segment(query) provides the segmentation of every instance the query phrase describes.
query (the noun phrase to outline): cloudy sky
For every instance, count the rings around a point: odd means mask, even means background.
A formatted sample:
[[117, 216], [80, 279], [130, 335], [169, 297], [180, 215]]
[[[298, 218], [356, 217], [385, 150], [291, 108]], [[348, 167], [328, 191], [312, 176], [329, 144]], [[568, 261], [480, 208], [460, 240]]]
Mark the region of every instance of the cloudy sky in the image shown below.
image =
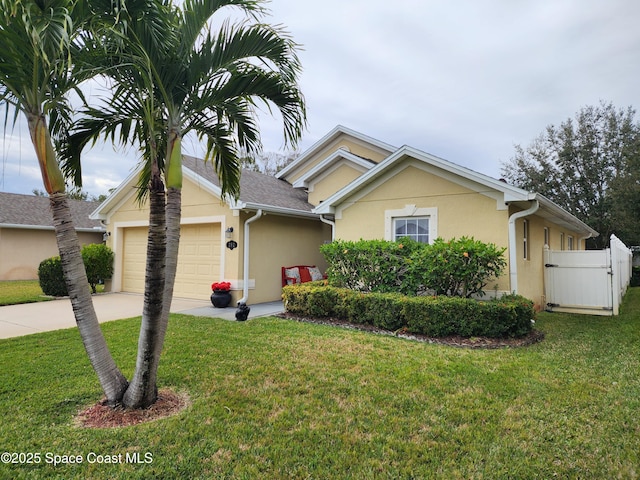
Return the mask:
[[[527, 145], [550, 124], [557, 124], [574, 115], [581, 107], [607, 101], [620, 108], [640, 108], [640, 3], [636, 0], [425, 0], [324, 0], [320, 1], [272, 0], [270, 23], [284, 25], [303, 49], [300, 54], [304, 70], [300, 81], [308, 109], [308, 127], [299, 147], [304, 150], [340, 124], [395, 146], [409, 145], [488, 175], [499, 178], [501, 163], [510, 160], [516, 144]], [[25, 125], [20, 125], [0, 138], [0, 191], [28, 193], [43, 186]], [[136, 152], [114, 152], [111, 145], [93, 149], [84, 156], [85, 190], [93, 194], [105, 193], [128, 175], [136, 163]], [[265, 151], [278, 151], [283, 147], [279, 121], [265, 118], [261, 123]], [[188, 153], [202, 155], [201, 146], [191, 143], [187, 145]]]

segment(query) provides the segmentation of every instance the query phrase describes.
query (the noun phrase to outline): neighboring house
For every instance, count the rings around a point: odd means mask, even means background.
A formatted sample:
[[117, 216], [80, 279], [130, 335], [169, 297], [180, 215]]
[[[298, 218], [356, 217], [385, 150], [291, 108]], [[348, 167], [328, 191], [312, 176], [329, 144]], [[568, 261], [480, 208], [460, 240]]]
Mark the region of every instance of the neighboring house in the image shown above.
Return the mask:
[[[27, 280], [39, 278], [37, 273], [40, 262], [45, 259], [59, 254], [57, 246], [48, 197], [0, 192], [0, 280]], [[92, 243], [102, 243], [105, 229], [99, 221], [90, 219], [89, 215], [100, 203], [74, 200], [70, 200], [71, 212], [81, 245]]]
[[[175, 291], [178, 296], [207, 298], [211, 281], [232, 281], [235, 298], [257, 302], [278, 300], [281, 292], [280, 267], [303, 264], [326, 267], [318, 250], [321, 244], [330, 240], [389, 239], [410, 236], [420, 241], [431, 242], [438, 237], [446, 239], [469, 236], [507, 248], [508, 273], [488, 287], [489, 292], [516, 292], [544, 305], [543, 247], [546, 243], [553, 249], [584, 249], [584, 240], [599, 233], [543, 196], [520, 189], [410, 147], [397, 148], [339, 125], [274, 177], [243, 170], [240, 199], [236, 202], [221, 201], [219, 185], [210, 165], [186, 156], [183, 165], [184, 176], [181, 245]], [[142, 292], [148, 208], [139, 208], [135, 200], [135, 180], [138, 172], [134, 172], [91, 216], [106, 223], [117, 259], [113, 284], [114, 291]], [[237, 242], [238, 248], [228, 249], [225, 244], [230, 240]]]

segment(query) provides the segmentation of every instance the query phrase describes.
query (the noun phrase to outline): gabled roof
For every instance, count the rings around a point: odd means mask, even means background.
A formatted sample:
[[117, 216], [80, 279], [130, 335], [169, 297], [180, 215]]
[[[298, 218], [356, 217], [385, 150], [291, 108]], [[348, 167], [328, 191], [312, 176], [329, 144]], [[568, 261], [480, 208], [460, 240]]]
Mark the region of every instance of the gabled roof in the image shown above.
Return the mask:
[[530, 193], [523, 190], [469, 169], [435, 156], [408, 146], [403, 146], [370, 170], [328, 198], [314, 209], [315, 213], [325, 214], [334, 213], [335, 208], [350, 196], [388, 174], [389, 170], [395, 167], [408, 158], [412, 158], [450, 174], [456, 176], [461, 180], [468, 180], [480, 186], [484, 186], [490, 189], [505, 192], [505, 201], [516, 200], [530, 200]]
[[[311, 212], [314, 206], [307, 202], [307, 193], [294, 188], [287, 182], [274, 177], [243, 168], [240, 180], [240, 196], [238, 200], [230, 203], [231, 208], [238, 209], [261, 209], [277, 213], [298, 213], [307, 216], [314, 216]], [[212, 165], [206, 164], [200, 159], [188, 156], [183, 156], [183, 167], [188, 170], [188, 175], [197, 182], [205, 182], [214, 187], [212, 192], [220, 198], [221, 192], [219, 180], [213, 169]]]
[[337, 151], [319, 163], [293, 183], [294, 188], [303, 188], [307, 187], [316, 179], [325, 174], [333, 167], [342, 162], [345, 162], [365, 171], [370, 169], [377, 164], [372, 161], [353, 154], [343, 149], [338, 149]]
[[347, 135], [368, 145], [379, 150], [384, 154], [390, 154], [398, 148], [390, 145], [339, 124], [327, 134], [319, 140], [308, 149], [299, 157], [286, 167], [276, 174], [276, 178], [282, 178], [307, 162], [309, 158], [315, 155], [328, 144], [342, 135]]
[[313, 211], [318, 214], [334, 214], [337, 207], [354, 195], [379, 181], [408, 159], [422, 163], [435, 173], [443, 177], [493, 198], [505, 204], [513, 204], [527, 208], [527, 203], [536, 199], [540, 205], [540, 211], [536, 213], [558, 224], [566, 226], [592, 236], [597, 236], [598, 232], [544, 196], [519, 188], [430, 154], [408, 146], [403, 146], [363, 175], [331, 196], [316, 207]]
[[[53, 230], [53, 221], [48, 197], [0, 192], [0, 228], [19, 228]], [[98, 206], [100, 202], [93, 202], [69, 199], [69, 203], [74, 224], [77, 231], [96, 231], [100, 232], [105, 230], [99, 221], [90, 219], [91, 212]]]
[[[230, 208], [255, 210], [260, 209], [274, 213], [318, 218], [311, 211], [314, 207], [307, 202], [306, 192], [295, 189], [289, 184], [272, 176], [249, 170], [243, 168], [240, 180], [240, 198], [236, 201], [228, 201]], [[183, 175], [216, 197], [221, 198], [220, 182], [211, 165], [206, 163], [201, 159], [184, 155], [182, 164]], [[109, 212], [116, 208], [121, 202], [130, 197], [135, 191], [136, 182], [142, 167], [140, 166], [92, 213], [91, 217], [105, 219]]]

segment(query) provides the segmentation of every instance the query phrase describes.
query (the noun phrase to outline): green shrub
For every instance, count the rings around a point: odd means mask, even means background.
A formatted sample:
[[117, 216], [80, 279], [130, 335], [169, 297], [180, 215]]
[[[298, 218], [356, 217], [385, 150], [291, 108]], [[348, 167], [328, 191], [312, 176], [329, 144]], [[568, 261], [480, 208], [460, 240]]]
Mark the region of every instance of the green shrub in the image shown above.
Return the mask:
[[404, 315], [407, 320], [407, 330], [412, 333], [422, 334], [435, 337], [441, 337], [453, 335], [472, 336], [473, 334], [467, 331], [461, 332], [461, 321], [464, 317], [468, 316], [468, 312], [462, 313], [470, 308], [470, 302], [476, 302], [473, 301], [450, 297], [412, 297], [407, 299], [404, 305]]
[[467, 298], [439, 296], [405, 296], [400, 294], [382, 293], [365, 293], [319, 284], [314, 285], [305, 284], [283, 287], [283, 297], [285, 308], [288, 312], [305, 316], [324, 317], [335, 317], [356, 324], [366, 324], [392, 331], [404, 328], [409, 332], [435, 337], [458, 335], [465, 337], [481, 336], [494, 338], [521, 337], [530, 332], [535, 314], [533, 301], [517, 295], [508, 295], [501, 298], [488, 301], [479, 301]]
[[403, 327], [405, 323], [402, 313], [402, 302], [405, 297], [400, 294], [394, 293], [370, 293], [368, 294], [361, 294], [351, 297], [352, 307], [349, 312], [348, 320], [354, 323], [366, 324], [392, 331], [398, 330]]
[[445, 241], [439, 237], [432, 245], [419, 243], [406, 238], [393, 242], [378, 240], [361, 240], [357, 242], [337, 241], [322, 246], [321, 250], [328, 264], [328, 279], [331, 285], [348, 288], [362, 292], [397, 293], [408, 295], [415, 295], [420, 291], [432, 291], [439, 295], [467, 297], [484, 295], [484, 288], [490, 280], [499, 277], [505, 268], [504, 249], [466, 237]]
[[[93, 292], [96, 293], [96, 285], [105, 280], [110, 278], [113, 274], [113, 269], [114, 253], [110, 248], [103, 244], [89, 244], [82, 247], [81, 252], [89, 284]], [[68, 294], [64, 278], [60, 256], [56, 256], [44, 260], [40, 263], [38, 271], [39, 282], [44, 294], [52, 296], [67, 296]]]
[[68, 296], [67, 288], [64, 279], [60, 256], [56, 256], [43, 260], [40, 264], [38, 270], [38, 274], [40, 286], [44, 294], [47, 295], [59, 297], [60, 296]]
[[400, 292], [406, 289], [405, 282], [407, 281], [408, 259], [414, 251], [424, 247], [422, 245], [407, 238], [400, 241], [394, 242], [380, 240], [336, 241], [321, 246], [321, 251], [327, 261], [329, 267], [327, 271], [330, 284], [363, 292]]
[[109, 247], [103, 244], [88, 244], [83, 246], [81, 252], [88, 280], [94, 294], [96, 291], [96, 285], [112, 277], [113, 271], [114, 253]]
[[475, 295], [484, 296], [484, 288], [490, 279], [495, 279], [501, 275], [506, 265], [503, 255], [506, 249], [500, 248], [493, 244], [486, 244], [468, 237], [446, 241], [440, 238], [436, 239], [433, 244], [426, 248], [418, 250], [412, 255], [410, 267], [408, 274], [438, 295], [457, 296], [469, 298]]
[[338, 289], [330, 288], [326, 288], [323, 282], [309, 282], [304, 284], [304, 288], [296, 290], [294, 286], [288, 286], [283, 288], [283, 300], [288, 312], [305, 316], [312, 316], [329, 317], [334, 316], [335, 307], [339, 302], [338, 293]]
[[511, 305], [515, 310], [515, 316], [509, 328], [510, 336], [518, 337], [523, 336], [530, 332], [536, 316], [536, 312], [534, 306], [534, 302], [520, 295], [514, 294], [510, 294], [491, 301], [494, 303]]

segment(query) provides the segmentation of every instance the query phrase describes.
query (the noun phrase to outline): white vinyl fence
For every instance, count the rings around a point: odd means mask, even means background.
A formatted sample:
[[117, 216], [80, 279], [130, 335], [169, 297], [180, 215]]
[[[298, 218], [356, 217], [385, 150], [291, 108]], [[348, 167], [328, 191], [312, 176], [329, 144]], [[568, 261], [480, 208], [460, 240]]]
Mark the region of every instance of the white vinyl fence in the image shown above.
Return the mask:
[[553, 251], [545, 247], [545, 285], [546, 309], [550, 311], [591, 314], [596, 315], [617, 315], [622, 298], [630, 282], [632, 271], [632, 251], [616, 237], [612, 235], [609, 248], [604, 250], [568, 251]]

